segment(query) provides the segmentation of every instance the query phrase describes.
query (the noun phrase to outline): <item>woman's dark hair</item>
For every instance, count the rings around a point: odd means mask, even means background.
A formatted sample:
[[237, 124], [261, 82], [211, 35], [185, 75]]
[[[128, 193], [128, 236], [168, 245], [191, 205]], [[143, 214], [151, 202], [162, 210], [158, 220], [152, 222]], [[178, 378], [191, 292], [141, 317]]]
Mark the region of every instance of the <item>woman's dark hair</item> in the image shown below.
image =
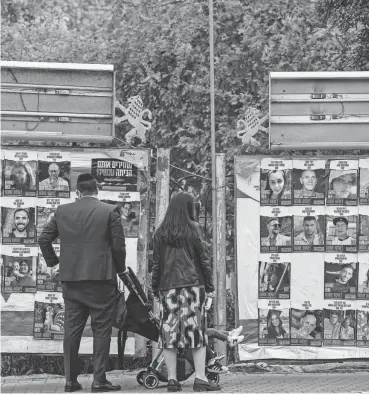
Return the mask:
[[167, 244], [177, 247], [183, 246], [186, 241], [194, 241], [198, 238], [198, 234], [196, 226], [196, 222], [194, 216], [194, 201], [192, 195], [184, 191], [173, 196], [170, 201], [164, 219], [156, 231], [156, 235]]

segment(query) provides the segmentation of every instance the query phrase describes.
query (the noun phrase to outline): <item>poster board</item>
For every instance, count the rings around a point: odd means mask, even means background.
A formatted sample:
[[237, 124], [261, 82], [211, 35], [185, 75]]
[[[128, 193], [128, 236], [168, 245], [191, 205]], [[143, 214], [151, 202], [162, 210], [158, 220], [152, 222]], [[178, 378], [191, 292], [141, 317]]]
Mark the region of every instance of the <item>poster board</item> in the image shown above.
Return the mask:
[[[111, 204], [118, 205], [121, 209], [122, 218], [126, 223], [126, 263], [141, 279], [145, 276], [147, 264], [147, 248], [149, 189], [149, 150], [109, 149], [52, 150], [45, 148], [36, 150], [5, 147], [2, 151], [2, 203], [1, 300], [2, 328], [1, 347], [3, 353], [27, 353], [48, 354], [63, 353], [62, 345], [63, 333], [62, 320], [64, 308], [57, 266], [51, 269], [46, 266], [37, 244], [37, 239], [46, 223], [52, 216], [59, 205], [75, 202], [76, 182], [79, 174], [94, 171], [96, 162], [107, 162], [117, 169], [114, 183], [110, 188], [104, 177], [104, 173], [100, 173], [101, 190], [99, 190], [99, 199]], [[80, 354], [92, 354], [92, 332], [88, 321], [82, 337]], [[135, 336], [129, 332], [125, 354], [135, 354]], [[111, 343], [111, 354], [117, 354], [117, 330], [113, 328], [113, 337]], [[58, 238], [53, 245], [57, 255], [61, 252]], [[22, 161], [35, 162], [24, 166]], [[7, 163], [7, 158], [13, 159]]]
[[325, 359], [364, 358], [369, 357], [369, 254], [367, 250], [369, 205], [366, 197], [367, 177], [367, 161], [358, 157], [321, 157], [292, 159], [243, 156], [235, 158], [235, 178], [237, 283], [238, 323], [243, 326], [244, 341], [238, 348], [240, 361], [277, 358], [284, 359]]

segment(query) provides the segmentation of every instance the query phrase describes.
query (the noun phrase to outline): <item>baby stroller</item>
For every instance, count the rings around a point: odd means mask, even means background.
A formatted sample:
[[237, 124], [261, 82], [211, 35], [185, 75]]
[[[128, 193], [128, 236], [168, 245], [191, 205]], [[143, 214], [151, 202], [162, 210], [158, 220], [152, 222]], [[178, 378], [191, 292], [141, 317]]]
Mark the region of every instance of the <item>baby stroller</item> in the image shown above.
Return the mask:
[[[126, 302], [127, 306], [127, 323], [125, 326], [125, 331], [131, 331], [157, 342], [159, 337], [159, 322], [155, 317], [152, 311], [152, 307], [148, 300], [146, 295], [143, 290], [141, 285], [136, 276], [129, 267], [127, 272], [124, 276], [124, 283], [130, 292]], [[163, 355], [163, 351], [161, 348], [147, 369], [139, 372], [136, 378], [138, 383], [144, 386], [148, 389], [155, 389], [159, 384], [159, 382], [168, 382], [168, 377]], [[177, 378], [179, 382], [187, 380], [194, 372], [194, 367], [191, 350], [188, 353], [179, 351], [177, 359]], [[118, 335], [118, 341], [124, 341], [118, 348], [118, 356], [123, 358], [126, 335], [122, 338], [122, 334], [120, 331]], [[215, 372], [209, 372], [208, 370], [206, 376], [210, 382], [219, 383], [219, 374]], [[138, 321], [138, 316], [144, 316], [148, 317], [144, 323], [144, 320]]]

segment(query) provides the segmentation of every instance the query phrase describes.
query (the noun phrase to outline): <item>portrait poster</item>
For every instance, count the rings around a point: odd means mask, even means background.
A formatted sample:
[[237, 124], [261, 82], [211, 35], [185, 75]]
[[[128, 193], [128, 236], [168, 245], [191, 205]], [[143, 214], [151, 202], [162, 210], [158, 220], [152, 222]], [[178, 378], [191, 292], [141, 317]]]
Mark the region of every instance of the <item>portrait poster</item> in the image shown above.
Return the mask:
[[[62, 292], [62, 288], [60, 280], [59, 271], [59, 264], [53, 267], [48, 267], [42, 254], [40, 250], [38, 250], [37, 271], [37, 278], [36, 276], [37, 283], [36, 287], [38, 291], [58, 292]], [[53, 246], [57, 256], [60, 256], [60, 245], [55, 245]]]
[[359, 347], [369, 347], [369, 301], [358, 302], [357, 319], [357, 341], [356, 345]]
[[37, 256], [37, 247], [29, 247], [21, 245], [3, 245], [1, 249], [4, 273], [3, 293], [36, 293], [36, 278]]
[[304, 346], [322, 346], [323, 340], [323, 310], [299, 309], [291, 308], [291, 320], [290, 324], [291, 330], [291, 345]]
[[356, 313], [355, 304], [348, 301], [333, 301], [329, 308], [323, 310], [324, 322], [323, 321], [324, 335], [323, 346], [344, 346], [351, 347], [356, 346]]
[[358, 207], [340, 206], [335, 207], [325, 207], [326, 221], [326, 252], [347, 253], [358, 253], [357, 238], [358, 216]]
[[340, 205], [355, 206], [358, 202], [358, 160], [331, 160], [329, 163], [329, 169], [327, 187], [328, 190], [327, 195], [327, 201], [326, 205]]
[[99, 194], [100, 201], [113, 205], [115, 205], [119, 207], [121, 217], [121, 221], [124, 229], [124, 233], [126, 238], [138, 238], [140, 221], [140, 192], [121, 192], [101, 191]]
[[65, 310], [63, 298], [61, 293], [49, 292], [37, 292], [35, 296], [34, 317], [33, 338], [41, 340], [63, 340], [64, 336], [64, 318]]
[[293, 252], [302, 252], [306, 253], [311, 252], [324, 252], [325, 248], [325, 208], [320, 206], [295, 206], [293, 209]]
[[360, 300], [369, 300], [369, 253], [365, 253], [367, 254], [359, 254], [358, 257], [359, 266], [358, 273], [358, 288], [357, 299]]
[[261, 253], [292, 253], [292, 210], [288, 207], [264, 207], [266, 206], [260, 208], [260, 249]]
[[359, 221], [358, 242], [358, 248], [359, 252], [369, 252], [369, 206], [359, 206]]
[[359, 204], [364, 205], [369, 205], [369, 158], [365, 158], [367, 159], [359, 159]]
[[35, 214], [36, 198], [29, 198], [17, 197], [19, 198], [4, 197], [2, 200], [1, 214], [2, 236], [2, 244], [21, 244], [28, 245], [35, 244], [36, 229], [35, 228]]
[[[41, 234], [46, 224], [50, 222], [50, 220], [54, 217], [57, 207], [61, 205], [72, 202], [72, 201], [68, 199], [58, 198], [44, 198], [40, 199], [37, 199], [36, 216], [36, 241]], [[60, 239], [58, 238], [52, 243], [60, 243]]]
[[99, 184], [99, 188], [102, 190], [121, 191], [137, 191], [138, 175], [138, 167], [129, 161], [116, 159], [104, 158], [93, 158], [91, 165], [91, 173], [97, 180]]
[[15, 150], [5, 150], [5, 163], [3, 168], [4, 176], [4, 196], [9, 197], [36, 197], [37, 171], [37, 151], [23, 150], [25, 151]]
[[276, 205], [287, 206], [292, 205], [292, 160], [286, 160], [278, 158], [265, 158], [261, 160], [260, 171], [260, 205]]
[[358, 270], [357, 255], [353, 254], [327, 254], [325, 255], [324, 272], [324, 299], [340, 299], [355, 300], [356, 298], [358, 282]]
[[262, 346], [281, 346], [290, 345], [290, 305], [289, 300], [265, 300], [258, 300], [258, 343]]
[[49, 151], [47, 152], [38, 152], [38, 197], [43, 198], [50, 198], [54, 197], [59, 198], [70, 198], [71, 168], [70, 152], [65, 152]]
[[280, 254], [276, 253], [274, 254], [264, 254], [260, 255], [259, 268], [259, 288], [258, 299], [290, 299], [291, 281], [291, 263], [289, 254]]
[[292, 180], [293, 184], [293, 205], [305, 205], [303, 206], [312, 205], [325, 205], [325, 196], [326, 186], [325, 188], [326, 178], [325, 174], [326, 170], [326, 160], [317, 160], [307, 159], [305, 160], [293, 160]]

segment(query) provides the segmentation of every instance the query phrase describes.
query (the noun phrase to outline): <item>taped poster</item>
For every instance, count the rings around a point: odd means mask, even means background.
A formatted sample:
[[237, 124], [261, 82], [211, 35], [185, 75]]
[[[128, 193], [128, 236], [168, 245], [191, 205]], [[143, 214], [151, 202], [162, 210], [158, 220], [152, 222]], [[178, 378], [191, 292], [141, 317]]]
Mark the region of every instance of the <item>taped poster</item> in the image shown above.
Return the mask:
[[292, 253], [292, 214], [291, 208], [285, 207], [261, 207], [260, 212], [260, 251], [263, 253]]
[[[47, 267], [46, 263], [40, 250], [38, 250], [37, 272], [36, 283], [37, 283], [36, 287], [38, 291], [45, 291], [62, 292], [62, 288], [60, 280], [59, 271], [59, 264], [53, 267]], [[53, 246], [57, 256], [60, 256], [60, 245], [55, 245]]]
[[364, 205], [369, 205], [369, 159], [360, 159], [359, 162], [359, 204]]
[[325, 248], [325, 211], [324, 207], [316, 206], [311, 206], [297, 207], [297, 206], [293, 208], [293, 252], [324, 252]]
[[292, 160], [286, 160], [275, 158], [266, 158], [261, 160], [260, 187], [260, 205], [282, 205], [287, 206], [292, 205]]
[[308, 303], [304, 305], [305, 309], [299, 309], [291, 308], [291, 320], [290, 324], [291, 328], [291, 345], [304, 346], [310, 346], [321, 347], [323, 342], [323, 310], [317, 310], [311, 309], [311, 305]]
[[33, 339], [54, 340], [63, 340], [64, 334], [64, 317], [65, 311], [63, 298], [61, 293], [49, 292], [38, 292], [35, 296], [34, 318]]
[[35, 214], [36, 198], [25, 198], [21, 197], [15, 198], [2, 198], [1, 216], [2, 232], [2, 244], [19, 244], [21, 243], [26, 245], [35, 244], [36, 229], [35, 228]]
[[356, 315], [355, 302], [347, 301], [334, 301], [328, 305], [329, 308], [323, 310], [324, 316], [324, 333], [323, 346], [344, 346], [351, 347], [356, 346]]
[[358, 270], [357, 255], [351, 254], [325, 254], [324, 273], [324, 299], [340, 299], [355, 300], [356, 298], [358, 282]]
[[139, 229], [140, 221], [140, 192], [113, 192], [101, 191], [99, 194], [100, 201], [110, 204], [119, 206], [121, 217], [121, 222], [124, 229], [124, 233], [126, 238], [138, 238]]
[[326, 160], [314, 160], [308, 159], [306, 160], [293, 160], [292, 183], [293, 181], [293, 205], [325, 205], [325, 189], [326, 191], [325, 182], [326, 178], [325, 176]]
[[358, 209], [357, 207], [356, 207], [325, 207], [326, 221], [326, 252], [349, 253], [357, 253], [358, 249], [357, 244]]
[[358, 275], [358, 288], [357, 299], [360, 300], [369, 300], [369, 254], [359, 254], [358, 257], [359, 266]]
[[38, 197], [47, 197], [70, 198], [70, 187], [71, 165], [70, 156], [69, 152], [59, 152], [52, 151], [48, 152], [38, 152]]
[[37, 151], [32, 151], [6, 150], [5, 153], [5, 164], [3, 169], [4, 173], [4, 196], [27, 197], [36, 197], [37, 165]]
[[358, 302], [357, 319], [357, 338], [356, 345], [359, 347], [369, 347], [369, 301]]
[[369, 206], [359, 206], [359, 225], [358, 244], [358, 248], [359, 252], [369, 252]]
[[4, 276], [3, 293], [36, 293], [36, 277], [37, 255], [37, 247], [28, 247], [21, 245], [4, 245], [1, 252], [4, 269]]
[[289, 300], [258, 300], [258, 344], [264, 346], [281, 346], [290, 345], [290, 305]]
[[331, 160], [329, 164], [329, 182], [327, 185], [328, 190], [327, 197], [327, 205], [351, 205], [349, 206], [357, 205], [358, 201], [358, 195], [357, 191], [358, 187], [358, 160]]
[[[57, 209], [59, 205], [66, 204], [73, 201], [61, 198], [45, 198], [43, 199], [38, 199], [36, 203], [37, 203], [36, 212], [36, 241], [41, 234], [45, 226], [54, 216]], [[52, 243], [60, 243], [60, 239], [58, 238]]]
[[264, 254], [260, 255], [259, 268], [259, 286], [258, 299], [290, 299], [291, 279], [291, 266], [289, 254], [276, 254]]
[[92, 159], [92, 165], [91, 170], [92, 174], [97, 180], [102, 191], [103, 190], [108, 190], [115, 191], [113, 190], [128, 191], [137, 191], [138, 173], [138, 167], [130, 162], [124, 160], [105, 158], [99, 159]]

